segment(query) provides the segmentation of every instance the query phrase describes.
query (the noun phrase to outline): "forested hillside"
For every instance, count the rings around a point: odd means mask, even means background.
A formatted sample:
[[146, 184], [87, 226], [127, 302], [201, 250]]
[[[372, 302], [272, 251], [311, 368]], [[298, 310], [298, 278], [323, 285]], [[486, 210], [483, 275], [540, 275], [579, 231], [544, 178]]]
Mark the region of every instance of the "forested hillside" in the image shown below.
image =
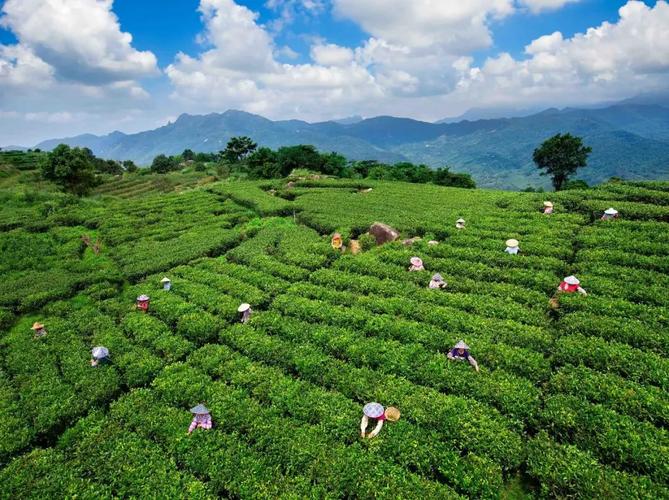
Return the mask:
[[[0, 181], [0, 468], [0, 489], [7, 498], [121, 497], [164, 498], [489, 498], [555, 497], [656, 499], [669, 497], [669, 296], [669, 183], [608, 183], [594, 189], [545, 194], [447, 188], [428, 184], [321, 179], [249, 181], [217, 180], [205, 173], [171, 174], [162, 185], [154, 181], [162, 176], [127, 174], [99, 187], [92, 196], [76, 198], [12, 173]], [[360, 438], [362, 407], [371, 400], [401, 410], [399, 422], [387, 422], [375, 439]], [[387, 222], [401, 233], [398, 241], [377, 247], [365, 234], [373, 222]], [[188, 409], [200, 403], [209, 407], [214, 428], [187, 433], [192, 416]], [[481, 371], [445, 356], [460, 339], [468, 343]], [[362, 243], [362, 253], [336, 251], [330, 244], [334, 232]], [[564, 276], [577, 275], [588, 296], [555, 292]], [[91, 367], [91, 348], [107, 346], [111, 364]], [[440, 273], [449, 285], [444, 289], [427, 289], [433, 273]], [[253, 313], [248, 324], [240, 324], [239, 304], [250, 303]], [[505, 240], [519, 239], [520, 255], [505, 254]], [[603, 210], [613, 206], [621, 213], [617, 220], [600, 221]], [[420, 256], [426, 271], [408, 272], [409, 259]], [[151, 298], [147, 313], [136, 308], [136, 298], [144, 293]], [[547, 196], [556, 205], [552, 216], [540, 212]], [[43, 322], [47, 335], [36, 338], [30, 326]], [[163, 290], [162, 277], [171, 279], [171, 290]], [[465, 230], [454, 227], [457, 218], [466, 220]], [[418, 237], [410, 246], [401, 240]]]

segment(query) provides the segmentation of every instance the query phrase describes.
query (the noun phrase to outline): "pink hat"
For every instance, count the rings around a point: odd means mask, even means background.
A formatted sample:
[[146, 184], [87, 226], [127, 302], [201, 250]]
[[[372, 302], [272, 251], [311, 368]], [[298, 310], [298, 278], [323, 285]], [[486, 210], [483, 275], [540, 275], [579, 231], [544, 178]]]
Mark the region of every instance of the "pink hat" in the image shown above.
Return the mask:
[[423, 264], [422, 260], [418, 257], [413, 257], [410, 259], [410, 263], [414, 266], [422, 266]]

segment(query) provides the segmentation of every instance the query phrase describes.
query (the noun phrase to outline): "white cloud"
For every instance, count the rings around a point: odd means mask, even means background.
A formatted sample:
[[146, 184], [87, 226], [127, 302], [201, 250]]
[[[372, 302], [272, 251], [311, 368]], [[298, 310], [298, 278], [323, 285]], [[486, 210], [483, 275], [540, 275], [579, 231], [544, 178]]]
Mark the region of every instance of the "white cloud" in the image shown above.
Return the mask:
[[353, 60], [354, 56], [354, 52], [349, 48], [333, 44], [326, 44], [324, 45], [316, 45], [311, 47], [311, 57], [317, 64], [325, 66], [342, 66], [350, 64]]
[[520, 0], [520, 4], [529, 8], [532, 12], [536, 13], [548, 10], [555, 10], [560, 8], [569, 3], [575, 3], [581, 0]]
[[132, 36], [121, 31], [117, 18], [111, 10], [113, 0], [8, 0], [3, 5], [0, 23], [16, 35], [20, 45], [54, 68], [55, 76], [62, 79], [89, 84], [101, 84], [123, 80], [132, 80], [157, 74], [156, 57], [149, 51], [138, 51], [131, 46]]
[[490, 46], [492, 40], [488, 25], [490, 18], [500, 18], [510, 15], [514, 10], [513, 0], [368, 0], [334, 0], [334, 13], [342, 17], [353, 20], [360, 25], [373, 37], [385, 40], [391, 44], [429, 51], [437, 50], [447, 54], [461, 54]]
[[669, 3], [661, 0], [652, 8], [639, 1], [630, 1], [619, 9], [620, 19], [615, 23], [604, 23], [566, 40], [559, 32], [537, 38], [526, 47], [527, 60], [515, 60], [507, 53], [488, 59], [481, 68], [468, 68], [459, 84], [459, 91], [473, 99], [479, 98], [489, 102], [511, 102], [516, 101], [574, 103], [620, 98], [645, 91], [667, 88], [669, 84], [669, 27]]
[[118, 20], [112, 10], [112, 0], [7, 0], [0, 6], [0, 25], [17, 36], [17, 44], [0, 45], [0, 112], [15, 113], [15, 120], [0, 127], [0, 143], [19, 142], [30, 144], [51, 131], [63, 135], [62, 125], [67, 125], [69, 130], [81, 132], [81, 126], [95, 131], [121, 123], [140, 106], [147, 107], [148, 94], [139, 83], [139, 79], [159, 74], [156, 58], [151, 52], [136, 50], [132, 45], [132, 36], [122, 31]]

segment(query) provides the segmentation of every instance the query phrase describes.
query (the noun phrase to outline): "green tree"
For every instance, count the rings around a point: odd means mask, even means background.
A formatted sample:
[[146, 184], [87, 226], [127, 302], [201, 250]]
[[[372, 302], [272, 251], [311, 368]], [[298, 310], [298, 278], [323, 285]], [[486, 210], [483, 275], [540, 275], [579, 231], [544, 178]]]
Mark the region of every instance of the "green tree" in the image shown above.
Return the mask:
[[451, 172], [447, 166], [443, 168], [440, 168], [433, 171], [433, 182], [438, 185], [454, 187], [458, 187], [472, 189], [476, 189], [476, 183], [469, 174]]
[[138, 169], [137, 165], [131, 160], [124, 160], [122, 164], [124, 168], [127, 173], [133, 173], [137, 171]]
[[278, 163], [281, 177], [287, 177], [296, 168], [305, 169], [317, 172], [322, 172], [324, 161], [321, 155], [313, 145], [297, 145], [293, 146], [281, 147], [277, 152], [277, 163]]
[[80, 196], [88, 193], [94, 187], [99, 184], [96, 174], [96, 159], [89, 148], [71, 148], [67, 145], [61, 143], [54, 150], [43, 157], [40, 163], [40, 168], [43, 178], [54, 182], [67, 191]]
[[172, 157], [168, 157], [163, 154], [161, 154], [155, 157], [150, 168], [152, 172], [163, 174], [178, 168], [178, 164]]
[[193, 160], [195, 156], [194, 152], [190, 149], [185, 149], [181, 155], [183, 160], [186, 161]]
[[249, 174], [254, 178], [276, 178], [281, 176], [280, 170], [277, 161], [277, 153], [270, 149], [271, 148], [262, 147], [250, 155], [246, 160], [246, 164], [249, 170]]
[[559, 191], [569, 179], [578, 169], [586, 166], [588, 157], [592, 150], [589, 146], [584, 146], [581, 138], [573, 136], [568, 134], [557, 134], [547, 140], [538, 148], [533, 152], [533, 160], [539, 170], [546, 170], [540, 175], [547, 175], [551, 176], [552, 183], [555, 190]]
[[249, 155], [255, 151], [258, 145], [250, 138], [246, 136], [241, 136], [239, 137], [232, 137], [228, 142], [226, 148], [222, 153], [223, 157], [231, 163], [238, 163], [243, 160]]

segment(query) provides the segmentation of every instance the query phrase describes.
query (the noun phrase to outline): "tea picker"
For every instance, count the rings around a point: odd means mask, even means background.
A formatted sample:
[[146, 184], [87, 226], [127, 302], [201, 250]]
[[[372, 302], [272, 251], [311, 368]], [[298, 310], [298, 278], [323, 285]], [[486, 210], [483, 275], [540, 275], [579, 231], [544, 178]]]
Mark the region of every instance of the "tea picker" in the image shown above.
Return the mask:
[[580, 286], [580, 280], [573, 275], [567, 277], [562, 281], [558, 287], [558, 292], [573, 293], [577, 292], [583, 295], [587, 295], [586, 291]]
[[247, 323], [250, 319], [253, 311], [248, 303], [242, 303], [238, 308], [238, 312], [242, 314], [240, 320], [243, 324]]
[[506, 241], [506, 247], [505, 252], [511, 255], [516, 255], [520, 252], [518, 240], [514, 239], [510, 239]]
[[137, 297], [136, 302], [137, 309], [143, 312], [148, 312], [149, 309], [150, 297], [144, 294]]
[[469, 351], [469, 346], [461, 340], [451, 349], [447, 355], [448, 360], [467, 361], [474, 367], [477, 372], [479, 371], [479, 367], [477, 362], [471, 355]]
[[171, 288], [171, 281], [169, 278], [165, 277], [161, 280], [161, 282], [164, 291], [169, 291]]
[[413, 257], [409, 260], [411, 265], [408, 270], [413, 272], [414, 271], [422, 271], [426, 269], [424, 269], [422, 260], [418, 257]]
[[554, 210], [553, 203], [549, 201], [544, 201], [543, 204], [543, 213], [549, 215], [553, 213], [553, 208]]
[[331, 245], [334, 250], [343, 252], [345, 251], [345, 247], [343, 246], [343, 242], [342, 237], [340, 233], [334, 233], [331, 240]]
[[39, 338], [44, 337], [47, 333], [45, 327], [42, 323], [36, 322], [35, 322], [31, 328], [34, 332], [34, 336], [35, 338]]
[[447, 283], [443, 280], [442, 276], [438, 273], [434, 274], [428, 286], [429, 289], [442, 289], [447, 287]]
[[[381, 404], [374, 402], [366, 404], [363, 408], [363, 416], [361, 422], [361, 438], [374, 438], [381, 430], [385, 420], [392, 422], [398, 421], [400, 417], [400, 411], [394, 407], [388, 407], [386, 410]], [[376, 426], [370, 433], [366, 434], [366, 430], [370, 419], [375, 420], [376, 422]]]
[[92, 348], [92, 353], [91, 366], [95, 367], [101, 365], [109, 364], [111, 362], [109, 358], [109, 350], [105, 347], [100, 346]]
[[455, 227], [458, 229], [464, 229], [465, 227], [465, 220], [461, 218], [457, 220], [456, 223]]
[[194, 416], [187, 433], [189, 435], [197, 428], [201, 428], [207, 430], [212, 429], [212, 421], [211, 416], [208, 409], [202, 404], [198, 404], [198, 405], [190, 409], [190, 411]]
[[609, 209], [605, 210], [601, 218], [601, 220], [613, 220], [618, 218], [619, 217], [619, 213], [616, 209], [612, 208], [607, 208]]

